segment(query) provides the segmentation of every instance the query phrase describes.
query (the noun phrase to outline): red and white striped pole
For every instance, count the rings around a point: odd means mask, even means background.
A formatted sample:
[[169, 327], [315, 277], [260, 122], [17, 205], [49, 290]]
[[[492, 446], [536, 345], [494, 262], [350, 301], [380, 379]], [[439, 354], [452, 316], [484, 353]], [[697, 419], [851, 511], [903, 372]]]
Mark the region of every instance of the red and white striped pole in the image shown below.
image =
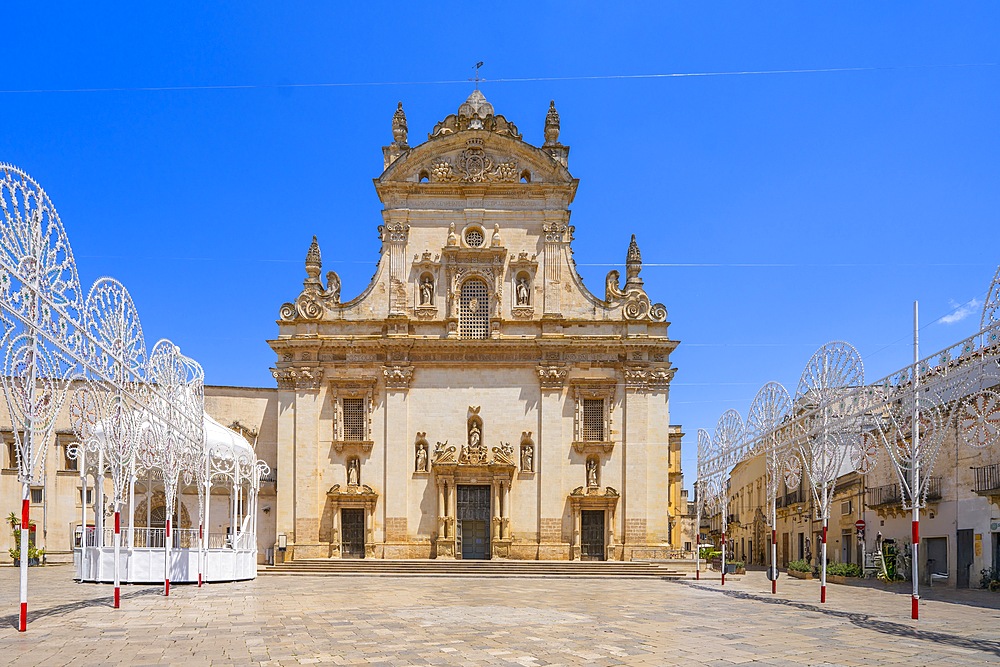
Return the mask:
[[20, 544], [20, 595], [19, 632], [25, 632], [27, 624], [27, 605], [29, 532], [30, 520], [29, 512], [30, 486], [26, 481], [22, 485], [22, 502]]
[[116, 506], [114, 517], [114, 590], [114, 608], [120, 608], [120, 563], [121, 541], [121, 532], [120, 511]]
[[164, 595], [169, 597], [170, 587], [170, 572], [171, 550], [172, 543], [171, 528], [171, 521], [172, 507], [168, 509], [168, 514], [165, 525], [165, 552], [164, 575]]
[[198, 587], [202, 587], [203, 581], [203, 524], [199, 522], [199, 534], [198, 538], [199, 542], [198, 567]]
[[827, 566], [827, 540], [828, 518], [824, 517], [823, 522], [821, 545], [821, 594], [820, 603], [826, 603], [827, 576], [826, 570]]
[[727, 566], [726, 565], [726, 533], [723, 531], [721, 535], [721, 558], [722, 562], [721, 585], [724, 586]]
[[[772, 594], [776, 594], [777, 571], [776, 562], [776, 529], [772, 528], [771, 535], [770, 553], [771, 557], [772, 577], [771, 582], [771, 590]], [[772, 509], [774, 502], [772, 499]]]

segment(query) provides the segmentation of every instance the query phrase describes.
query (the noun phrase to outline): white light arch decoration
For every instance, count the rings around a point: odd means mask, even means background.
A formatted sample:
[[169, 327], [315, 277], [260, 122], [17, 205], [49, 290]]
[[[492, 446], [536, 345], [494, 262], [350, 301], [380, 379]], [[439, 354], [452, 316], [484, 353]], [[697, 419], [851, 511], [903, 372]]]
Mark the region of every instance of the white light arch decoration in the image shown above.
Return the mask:
[[[0, 379], [15, 438], [18, 476], [23, 492], [20, 544], [27, 544], [30, 485], [38, 479], [57, 416], [73, 387], [69, 418], [80, 441], [69, 446], [66, 455], [78, 461], [82, 486], [81, 539], [74, 557], [78, 579], [115, 582], [115, 603], [118, 607], [122, 542], [120, 514], [124, 505], [130, 508], [129, 552], [125, 574], [129, 581], [154, 581], [152, 562], [156, 549], [139, 554], [134, 541], [134, 488], [138, 472], [161, 481], [171, 517], [179, 484], [191, 485], [208, 458], [205, 435], [204, 376], [201, 367], [168, 341], [160, 341], [147, 356], [138, 314], [126, 289], [112, 278], [99, 278], [83, 301], [72, 251], [56, 210], [43, 190], [21, 169], [0, 163], [0, 342], [4, 365]], [[171, 557], [171, 520], [167, 520], [162, 548], [162, 576], [167, 594], [172, 573], [191, 582], [194, 568]], [[257, 460], [248, 444], [241, 463], [239, 484], [255, 489], [266, 466]], [[21, 553], [20, 631], [27, 629], [27, 551]], [[244, 530], [243, 541], [252, 545], [250, 566], [229, 568], [229, 579], [253, 577], [256, 573], [256, 541]], [[114, 537], [105, 534], [105, 478], [111, 477], [111, 507], [114, 511]], [[94, 480], [94, 528], [87, 527], [87, 488], [90, 475]], [[198, 539], [199, 554], [205, 540]]]

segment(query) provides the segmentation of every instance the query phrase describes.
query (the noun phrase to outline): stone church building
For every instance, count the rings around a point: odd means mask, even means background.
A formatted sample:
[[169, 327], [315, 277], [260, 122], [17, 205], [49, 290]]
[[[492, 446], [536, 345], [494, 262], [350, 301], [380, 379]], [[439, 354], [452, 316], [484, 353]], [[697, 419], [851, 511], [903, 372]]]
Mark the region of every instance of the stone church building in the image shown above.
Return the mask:
[[569, 148], [559, 142], [559, 117], [553, 102], [545, 118], [543, 145], [526, 144], [516, 125], [497, 113], [478, 89], [456, 111], [435, 125], [425, 142], [410, 146], [402, 103], [392, 119], [393, 142], [384, 148], [384, 172], [373, 182], [382, 205], [381, 254], [375, 276], [361, 294], [344, 299], [336, 272], [323, 273], [320, 248], [315, 237], [307, 252], [302, 293], [281, 307], [277, 337], [268, 342], [278, 356], [273, 372], [278, 384], [276, 536], [287, 544], [286, 559], [341, 557], [406, 558], [621, 559], [665, 557], [680, 537], [671, 534], [671, 515], [680, 516], [680, 429], [669, 423], [670, 355], [678, 343], [669, 337], [666, 309], [648, 297], [636, 238], [627, 245], [625, 276], [610, 271], [600, 296], [586, 288], [572, 260], [570, 210], [578, 183], [568, 169]]

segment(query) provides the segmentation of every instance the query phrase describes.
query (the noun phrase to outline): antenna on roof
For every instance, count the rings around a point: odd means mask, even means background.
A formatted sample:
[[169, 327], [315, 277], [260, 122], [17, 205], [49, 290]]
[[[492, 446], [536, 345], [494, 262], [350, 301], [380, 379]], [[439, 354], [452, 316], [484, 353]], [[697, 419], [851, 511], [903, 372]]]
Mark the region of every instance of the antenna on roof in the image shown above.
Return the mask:
[[469, 80], [475, 81], [475, 87], [477, 91], [479, 87], [479, 82], [482, 80], [479, 74], [479, 69], [484, 65], [484, 61], [478, 61], [474, 67], [475, 73], [475, 77]]

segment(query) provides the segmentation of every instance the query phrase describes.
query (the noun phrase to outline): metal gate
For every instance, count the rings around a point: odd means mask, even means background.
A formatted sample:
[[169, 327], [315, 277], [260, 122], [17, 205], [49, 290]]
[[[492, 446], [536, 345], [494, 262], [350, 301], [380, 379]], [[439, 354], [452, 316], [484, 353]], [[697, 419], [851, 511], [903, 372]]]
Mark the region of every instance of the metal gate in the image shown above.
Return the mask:
[[460, 542], [461, 554], [463, 559], [488, 559], [490, 554], [489, 531], [491, 514], [490, 497], [490, 486], [484, 485], [458, 485], [457, 490], [457, 512], [458, 528], [457, 532]]
[[605, 512], [601, 510], [583, 510], [581, 518], [581, 560], [605, 560], [606, 555], [605, 544]]
[[341, 511], [342, 543], [341, 558], [364, 558], [365, 554], [365, 510], [361, 508], [343, 508]]

